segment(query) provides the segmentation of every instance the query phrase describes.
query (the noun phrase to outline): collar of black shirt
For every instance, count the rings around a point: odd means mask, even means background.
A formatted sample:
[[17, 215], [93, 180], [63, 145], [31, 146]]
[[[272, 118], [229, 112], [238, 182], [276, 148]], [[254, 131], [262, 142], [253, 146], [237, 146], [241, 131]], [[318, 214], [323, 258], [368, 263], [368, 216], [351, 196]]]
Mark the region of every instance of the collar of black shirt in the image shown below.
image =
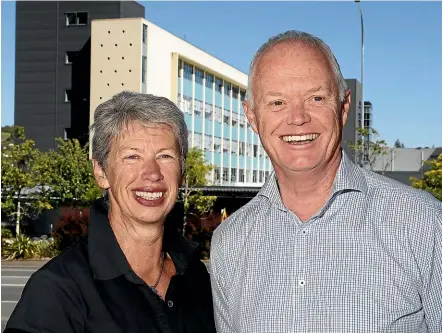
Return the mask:
[[[103, 199], [99, 199], [92, 204], [89, 220], [87, 241], [88, 245], [88, 255], [91, 268], [95, 279], [102, 280], [108, 280], [132, 272], [132, 270], [126, 258], [117, 241], [108, 219], [108, 203]], [[177, 274], [183, 274], [191, 261], [197, 254], [198, 244], [190, 241], [182, 236], [169, 225], [169, 221], [166, 220], [165, 232], [163, 240], [163, 249], [169, 254], [173, 261], [176, 269]]]

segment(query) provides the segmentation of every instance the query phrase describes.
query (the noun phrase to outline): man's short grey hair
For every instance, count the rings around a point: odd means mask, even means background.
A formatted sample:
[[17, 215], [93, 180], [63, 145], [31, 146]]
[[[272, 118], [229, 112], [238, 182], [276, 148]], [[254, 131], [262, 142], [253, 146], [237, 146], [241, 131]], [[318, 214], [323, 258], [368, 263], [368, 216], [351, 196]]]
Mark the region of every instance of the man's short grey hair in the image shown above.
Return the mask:
[[105, 171], [107, 168], [108, 156], [111, 149], [112, 141], [125, 129], [132, 123], [139, 123], [147, 127], [162, 125], [168, 125], [171, 127], [179, 145], [181, 161], [181, 170], [184, 175], [185, 163], [188, 150], [188, 131], [183, 114], [175, 104], [167, 98], [134, 92], [124, 91], [117, 94], [107, 101], [102, 103], [96, 108], [94, 116], [94, 122], [91, 127], [92, 143], [92, 158], [96, 160]]
[[317, 37], [311, 34], [304, 32], [295, 30], [291, 30], [272, 37], [258, 49], [252, 60], [249, 71], [248, 80], [248, 87], [246, 97], [253, 108], [253, 91], [252, 87], [254, 74], [256, 69], [256, 65], [263, 54], [277, 44], [288, 41], [289, 42], [301, 42], [303, 44], [321, 52], [326, 56], [330, 63], [337, 84], [340, 102], [344, 101], [345, 93], [347, 89], [347, 85], [340, 69], [338, 62], [330, 48], [330, 47]]

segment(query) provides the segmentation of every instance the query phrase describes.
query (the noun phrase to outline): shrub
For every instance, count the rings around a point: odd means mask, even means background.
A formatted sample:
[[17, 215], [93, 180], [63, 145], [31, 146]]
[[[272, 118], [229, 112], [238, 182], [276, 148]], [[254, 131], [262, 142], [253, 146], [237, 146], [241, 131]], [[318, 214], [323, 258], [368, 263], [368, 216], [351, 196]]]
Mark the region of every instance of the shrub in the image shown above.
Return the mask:
[[9, 242], [4, 242], [2, 245], [2, 256], [6, 256], [6, 260], [23, 259], [27, 259], [34, 258], [36, 255], [37, 247], [35, 243], [28, 237], [24, 235], [20, 235]]
[[3, 227], [1, 229], [1, 236], [2, 240], [3, 238], [10, 239], [8, 238], [13, 238], [13, 234], [11, 230], [7, 228]]
[[55, 248], [60, 251], [62, 251], [76, 242], [87, 235], [87, 229], [89, 214], [89, 209], [81, 209], [70, 207], [61, 210], [62, 217], [55, 223], [54, 229], [52, 234], [55, 242]]
[[55, 242], [53, 238], [48, 238], [50, 239], [43, 239], [35, 241], [36, 249], [36, 254], [35, 254], [37, 258], [52, 258], [58, 255], [60, 251], [57, 250]]

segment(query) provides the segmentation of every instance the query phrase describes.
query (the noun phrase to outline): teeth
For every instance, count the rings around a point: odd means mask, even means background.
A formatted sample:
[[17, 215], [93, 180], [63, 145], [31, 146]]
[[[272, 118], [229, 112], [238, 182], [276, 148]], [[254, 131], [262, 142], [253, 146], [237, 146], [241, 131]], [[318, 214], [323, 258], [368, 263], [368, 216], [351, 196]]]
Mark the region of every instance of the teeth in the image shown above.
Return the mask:
[[154, 200], [162, 197], [164, 193], [162, 192], [153, 192], [135, 191], [136, 195], [143, 198], [143, 199], [150, 200]]
[[283, 136], [282, 139], [283, 141], [288, 142], [296, 142], [307, 141], [311, 141], [315, 139], [320, 135], [318, 134], [306, 134], [308, 135], [292, 136]]

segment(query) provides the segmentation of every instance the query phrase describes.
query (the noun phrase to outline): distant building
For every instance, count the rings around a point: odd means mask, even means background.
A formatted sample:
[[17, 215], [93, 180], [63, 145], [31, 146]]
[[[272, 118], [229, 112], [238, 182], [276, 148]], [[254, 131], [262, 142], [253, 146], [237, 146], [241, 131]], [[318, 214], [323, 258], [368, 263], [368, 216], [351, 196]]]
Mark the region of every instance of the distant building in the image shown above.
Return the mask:
[[247, 75], [195, 46], [144, 19], [116, 19], [112, 20], [96, 20], [92, 22], [90, 118], [92, 124], [95, 107], [122, 90], [130, 90], [167, 97], [176, 103], [183, 112], [189, 129], [189, 146], [204, 149], [206, 161], [215, 166], [209, 178], [213, 185], [244, 186], [261, 186], [272, 170], [270, 161], [261, 144], [258, 135], [254, 133], [245, 116], [241, 101], [244, 101], [247, 85]]
[[436, 160], [441, 153], [442, 155], [442, 147], [436, 148], [386, 148], [386, 155], [382, 155], [377, 158], [372, 170], [379, 173], [408, 185], [411, 185], [410, 177], [412, 177], [420, 179], [428, 168], [425, 162], [431, 160]]
[[15, 115], [14, 124], [25, 128], [26, 135], [34, 140], [38, 149], [47, 150], [56, 148], [55, 138], [78, 138], [84, 144], [88, 140], [90, 80], [90, 43], [91, 23], [92, 19], [138, 17], [145, 17], [145, 7], [132, 1], [16, 1], [16, 44], [15, 89]]

